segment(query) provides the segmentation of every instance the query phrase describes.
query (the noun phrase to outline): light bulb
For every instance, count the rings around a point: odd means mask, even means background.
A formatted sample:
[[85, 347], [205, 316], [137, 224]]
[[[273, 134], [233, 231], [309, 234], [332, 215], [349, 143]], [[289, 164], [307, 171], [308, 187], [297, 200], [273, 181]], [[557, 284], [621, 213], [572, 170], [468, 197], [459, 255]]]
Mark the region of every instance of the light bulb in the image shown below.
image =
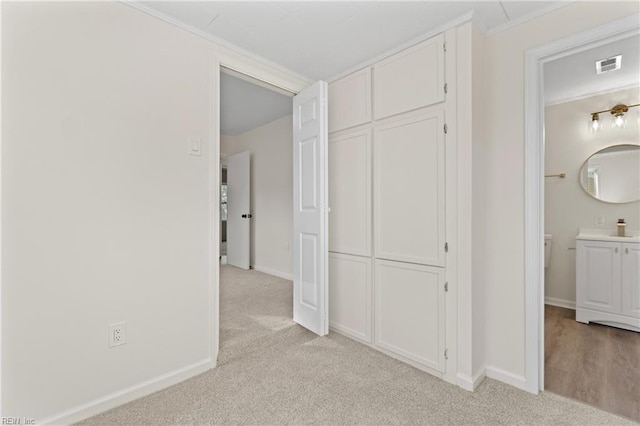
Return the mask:
[[595, 113], [593, 115], [592, 113], [592, 118], [589, 123], [589, 128], [591, 133], [601, 132], [602, 130], [602, 125], [600, 121], [599, 114]]
[[612, 117], [613, 115], [612, 122], [612, 129], [621, 129], [625, 127], [627, 120], [625, 114], [628, 112], [629, 108], [626, 104], [619, 104], [610, 109]]
[[626, 125], [626, 118], [623, 113], [614, 117], [612, 127], [616, 129], [621, 129], [625, 127]]

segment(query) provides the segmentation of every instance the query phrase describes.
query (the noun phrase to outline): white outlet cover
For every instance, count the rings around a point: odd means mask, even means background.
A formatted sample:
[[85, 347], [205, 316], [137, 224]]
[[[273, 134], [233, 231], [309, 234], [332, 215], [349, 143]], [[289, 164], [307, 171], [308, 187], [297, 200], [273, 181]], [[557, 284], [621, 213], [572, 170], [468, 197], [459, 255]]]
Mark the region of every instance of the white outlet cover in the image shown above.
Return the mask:
[[116, 323], [109, 324], [108, 328], [109, 332], [109, 337], [108, 344], [109, 342], [109, 347], [113, 347], [122, 345], [126, 343], [126, 322], [120, 322]]

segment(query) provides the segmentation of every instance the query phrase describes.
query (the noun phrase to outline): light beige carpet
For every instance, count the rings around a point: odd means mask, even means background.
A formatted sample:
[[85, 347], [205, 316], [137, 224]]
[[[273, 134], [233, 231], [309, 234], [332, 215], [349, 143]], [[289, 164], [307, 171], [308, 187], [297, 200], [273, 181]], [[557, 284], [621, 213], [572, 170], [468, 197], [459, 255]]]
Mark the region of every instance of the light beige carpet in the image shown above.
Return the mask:
[[218, 424], [367, 424], [371, 425], [394, 424], [436, 425], [453, 424], [477, 425], [526, 424], [569, 425], [606, 425], [634, 423], [580, 403], [547, 393], [535, 396], [493, 380], [486, 379], [473, 394], [334, 333], [321, 338], [292, 323], [292, 283], [288, 281], [253, 271], [243, 271], [231, 266], [223, 266], [221, 274], [221, 347], [218, 368], [164, 390], [86, 420], [83, 424], [129, 425]]

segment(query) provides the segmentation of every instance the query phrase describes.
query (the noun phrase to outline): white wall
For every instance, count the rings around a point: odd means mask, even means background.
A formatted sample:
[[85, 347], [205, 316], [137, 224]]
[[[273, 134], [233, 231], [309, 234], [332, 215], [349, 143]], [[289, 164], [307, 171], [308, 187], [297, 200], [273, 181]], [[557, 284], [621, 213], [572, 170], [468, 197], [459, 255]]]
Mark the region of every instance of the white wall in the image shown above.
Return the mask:
[[[211, 137], [209, 51], [206, 42], [118, 4], [50, 3], [4, 3], [3, 8], [3, 93], [2, 164], [3, 230], [2, 287], [3, 415], [40, 419], [171, 371], [206, 360], [210, 357], [209, 304], [209, 141]], [[127, 321], [128, 344], [115, 348], [107, 348], [107, 323]], [[203, 141], [203, 157], [186, 156], [187, 136], [200, 136]]]
[[483, 110], [484, 96], [483, 65], [485, 37], [472, 22], [456, 28], [457, 50], [457, 136], [459, 165], [458, 176], [458, 207], [460, 220], [458, 224], [458, 267], [459, 271], [458, 316], [458, 376], [463, 387], [472, 390], [484, 378], [484, 261], [485, 229], [484, 186], [484, 151]]
[[[596, 200], [585, 192], [580, 183], [580, 171], [586, 159], [602, 148], [617, 144], [638, 144], [640, 140], [640, 128], [635, 121], [635, 111], [631, 109], [628, 126], [623, 130], [613, 130], [608, 127], [601, 133], [590, 133], [588, 127], [591, 112], [608, 109], [619, 103], [632, 104], [640, 103], [640, 89], [636, 88], [547, 107], [545, 113], [545, 174], [567, 173], [566, 179], [545, 178], [545, 232], [553, 235], [550, 265], [545, 271], [545, 295], [553, 303], [575, 304], [575, 238], [580, 228], [604, 228], [616, 232], [616, 222], [618, 218], [625, 218], [629, 230], [640, 230], [640, 202], [621, 204], [613, 204]], [[598, 216], [604, 217], [606, 222], [602, 227], [595, 222]], [[636, 155], [633, 166], [637, 170], [639, 163]], [[640, 184], [636, 178], [635, 187]]]
[[221, 136], [221, 155], [227, 156], [240, 152], [251, 151], [251, 209], [253, 216], [251, 222], [251, 265], [257, 270], [291, 278], [292, 272], [292, 254], [291, 250], [292, 238], [293, 191], [292, 126], [293, 128], [292, 115], [288, 115], [265, 125], [236, 136]]
[[524, 248], [524, 51], [529, 49], [638, 12], [640, 6], [635, 2], [578, 2], [486, 38], [485, 60], [486, 102], [484, 106], [486, 133], [484, 162], [486, 171], [485, 176], [486, 233], [485, 266], [485, 354], [488, 374], [524, 388], [525, 373]]
[[[218, 206], [210, 203], [213, 191], [211, 182], [218, 174], [217, 163], [212, 170], [210, 157], [217, 130], [212, 67], [214, 56], [238, 69], [249, 67], [258, 77], [299, 90], [308, 84], [117, 2], [2, 2], [2, 402], [2, 415], [70, 422], [212, 367], [217, 353], [216, 291], [217, 269], [210, 240], [218, 231], [211, 218]], [[127, 321], [128, 344], [115, 348], [107, 348], [107, 323]], [[202, 157], [187, 156], [187, 137], [202, 137]]]

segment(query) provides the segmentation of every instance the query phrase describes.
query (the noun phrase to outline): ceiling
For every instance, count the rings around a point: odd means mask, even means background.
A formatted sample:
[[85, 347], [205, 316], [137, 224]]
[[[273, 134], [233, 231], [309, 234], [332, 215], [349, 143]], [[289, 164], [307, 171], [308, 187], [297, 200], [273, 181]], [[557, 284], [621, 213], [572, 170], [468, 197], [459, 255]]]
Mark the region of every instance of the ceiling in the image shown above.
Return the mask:
[[[222, 45], [250, 54], [293, 73], [310, 82], [321, 79], [329, 81], [351, 69], [401, 46], [410, 44], [425, 35], [442, 30], [451, 22], [472, 12], [474, 21], [484, 30], [495, 31], [563, 6], [568, 1], [333, 1], [137, 1], [136, 7], [184, 27]], [[221, 80], [221, 133], [229, 135], [236, 135], [292, 113], [291, 99], [261, 87], [222, 73]]]
[[292, 98], [223, 72], [220, 77], [221, 129], [221, 134], [228, 135], [237, 135], [268, 123], [292, 113]]
[[[637, 35], [591, 49], [547, 63], [544, 68], [545, 104], [550, 105], [578, 98], [627, 88], [640, 86], [640, 36]], [[597, 75], [595, 64], [597, 60], [608, 58], [622, 54], [621, 69]]]
[[294, 72], [310, 81], [321, 79], [330, 80], [353, 67], [436, 30], [442, 30], [446, 24], [472, 11], [475, 22], [486, 30], [493, 30], [563, 6], [568, 1], [502, 1], [339, 1], [335, 2], [313, 1], [263, 1], [259, 2], [231, 1], [138, 1], [137, 5], [157, 15], [177, 21], [219, 43], [251, 53]]

